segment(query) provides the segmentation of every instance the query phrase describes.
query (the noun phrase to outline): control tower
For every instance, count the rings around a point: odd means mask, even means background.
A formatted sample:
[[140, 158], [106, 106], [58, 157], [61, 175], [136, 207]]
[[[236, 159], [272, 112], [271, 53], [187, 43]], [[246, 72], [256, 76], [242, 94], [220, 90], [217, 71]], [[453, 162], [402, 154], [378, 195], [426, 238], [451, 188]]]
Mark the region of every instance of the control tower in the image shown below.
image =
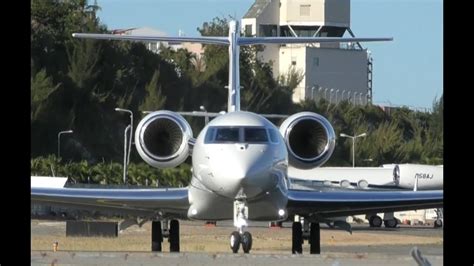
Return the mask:
[[[316, 43], [314, 44], [266, 45], [264, 52], [257, 54], [260, 59], [273, 65], [273, 76], [286, 75], [291, 67], [304, 74], [303, 80], [294, 91], [293, 101], [297, 102], [307, 99], [319, 100], [323, 98], [332, 103], [338, 103], [343, 100], [348, 100], [355, 104], [366, 104], [372, 100], [372, 60], [369, 52], [358, 43], [341, 44], [337, 43]], [[277, 36], [288, 37], [343, 37], [347, 32], [350, 36], [355, 37], [350, 27], [350, 0], [256, 0], [242, 19], [241, 24], [242, 30], [246, 36], [273, 37]]]

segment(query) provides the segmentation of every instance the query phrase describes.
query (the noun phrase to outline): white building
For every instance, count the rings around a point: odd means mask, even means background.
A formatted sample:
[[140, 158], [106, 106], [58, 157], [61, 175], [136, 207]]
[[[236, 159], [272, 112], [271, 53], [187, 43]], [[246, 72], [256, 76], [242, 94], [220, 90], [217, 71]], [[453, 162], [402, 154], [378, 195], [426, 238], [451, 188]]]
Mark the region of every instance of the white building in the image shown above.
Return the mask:
[[[287, 74], [291, 67], [302, 72], [304, 76], [302, 81], [293, 93], [293, 101], [298, 102], [305, 99], [312, 99], [317, 100], [324, 98], [333, 103], [337, 103], [343, 100], [349, 100], [356, 104], [365, 104], [371, 101], [372, 89], [372, 60], [368, 51], [359, 44], [316, 43], [305, 45], [266, 45], [265, 50], [258, 55], [263, 61], [273, 63], [274, 77]], [[248, 36], [325, 37], [342, 37], [346, 32], [355, 37], [350, 28], [350, 0], [256, 0], [244, 17], [241, 22], [242, 31]]]
[[[146, 44], [147, 49], [155, 53], [159, 53], [160, 45], [163, 45], [165, 47], [169, 47], [175, 50], [181, 49], [185, 49], [192, 53], [196, 55], [196, 58], [201, 58], [204, 52], [202, 44], [196, 43], [188, 43], [156, 41], [147, 41], [149, 42], [142, 41]], [[166, 33], [156, 29], [148, 27], [138, 27], [140, 28], [120, 29], [112, 30], [112, 34], [123, 35], [148, 36], [168, 36]]]

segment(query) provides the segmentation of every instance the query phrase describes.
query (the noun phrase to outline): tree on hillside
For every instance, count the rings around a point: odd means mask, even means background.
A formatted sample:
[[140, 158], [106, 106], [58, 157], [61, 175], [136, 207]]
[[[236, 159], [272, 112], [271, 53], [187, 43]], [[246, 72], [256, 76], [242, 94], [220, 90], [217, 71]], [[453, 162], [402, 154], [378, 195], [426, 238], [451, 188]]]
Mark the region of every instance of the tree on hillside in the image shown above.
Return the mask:
[[154, 111], [163, 109], [164, 106], [166, 101], [166, 96], [162, 96], [161, 86], [158, 84], [160, 73], [157, 69], [152, 78], [148, 84], [146, 85], [145, 90], [147, 91], [147, 95], [142, 104], [140, 105], [139, 110], [144, 111]]
[[38, 72], [31, 77], [31, 118], [32, 122], [36, 121], [39, 117], [41, 112], [46, 112], [45, 108], [51, 95], [60, 87], [60, 84], [54, 85], [51, 77], [48, 76], [45, 69]]

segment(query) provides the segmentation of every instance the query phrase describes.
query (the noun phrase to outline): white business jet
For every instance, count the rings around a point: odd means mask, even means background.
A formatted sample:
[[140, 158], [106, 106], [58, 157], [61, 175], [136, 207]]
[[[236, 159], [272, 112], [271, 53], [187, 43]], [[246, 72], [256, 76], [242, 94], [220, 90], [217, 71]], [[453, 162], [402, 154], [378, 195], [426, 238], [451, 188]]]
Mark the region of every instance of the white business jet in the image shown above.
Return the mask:
[[[144, 117], [138, 125], [135, 134], [136, 148], [141, 157], [149, 164], [158, 168], [176, 167], [192, 155], [192, 176], [190, 184], [185, 188], [163, 189], [156, 188], [140, 189], [100, 189], [31, 187], [31, 200], [33, 204], [59, 205], [73, 208], [109, 211], [135, 215], [152, 220], [152, 251], [161, 251], [162, 237], [169, 237], [170, 251], [179, 253], [180, 247], [178, 218], [209, 221], [233, 220], [236, 230], [230, 234], [230, 247], [235, 254], [241, 246], [245, 254], [252, 249], [252, 236], [246, 229], [249, 221], [281, 221], [292, 219], [292, 253], [302, 253], [303, 233], [309, 239], [311, 254], [320, 254], [320, 223], [331, 217], [380, 212], [443, 207], [443, 191], [409, 191], [397, 192], [299, 190], [294, 188], [288, 178], [287, 169], [289, 164], [295, 167], [306, 169], [322, 165], [330, 158], [335, 146], [335, 133], [329, 121], [322, 116], [311, 112], [301, 112], [288, 117], [279, 128], [261, 115], [240, 110], [239, 58], [239, 48], [244, 45], [337, 42], [387, 41], [392, 38], [342, 38], [324, 37], [318, 38], [240, 37], [238, 21], [230, 21], [228, 37], [174, 37], [122, 36], [107, 34], [95, 34], [77, 33], [72, 35], [77, 38], [113, 40], [191, 42], [229, 46], [229, 92], [227, 113], [218, 116], [208, 123], [196, 138], [186, 120], [176, 112], [163, 110], [150, 113]], [[299, 218], [304, 218], [304, 224], [300, 223]]]

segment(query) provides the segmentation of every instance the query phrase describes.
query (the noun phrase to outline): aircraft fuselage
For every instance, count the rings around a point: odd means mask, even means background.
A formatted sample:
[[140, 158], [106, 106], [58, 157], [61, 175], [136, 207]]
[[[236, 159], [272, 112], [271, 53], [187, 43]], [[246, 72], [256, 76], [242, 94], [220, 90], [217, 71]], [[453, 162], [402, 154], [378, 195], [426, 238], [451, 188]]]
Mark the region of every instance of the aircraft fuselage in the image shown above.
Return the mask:
[[188, 217], [194, 219], [212, 220], [233, 219], [233, 204], [236, 199], [245, 200], [248, 205], [250, 220], [278, 220], [284, 218], [279, 215], [279, 210], [284, 210], [287, 202], [288, 176], [287, 178], [288, 156], [284, 140], [278, 130], [270, 121], [259, 115], [253, 113], [240, 111], [226, 114], [218, 117], [211, 121], [201, 132], [195, 142], [192, 155], [193, 174], [189, 192], [190, 207], [188, 213]]

